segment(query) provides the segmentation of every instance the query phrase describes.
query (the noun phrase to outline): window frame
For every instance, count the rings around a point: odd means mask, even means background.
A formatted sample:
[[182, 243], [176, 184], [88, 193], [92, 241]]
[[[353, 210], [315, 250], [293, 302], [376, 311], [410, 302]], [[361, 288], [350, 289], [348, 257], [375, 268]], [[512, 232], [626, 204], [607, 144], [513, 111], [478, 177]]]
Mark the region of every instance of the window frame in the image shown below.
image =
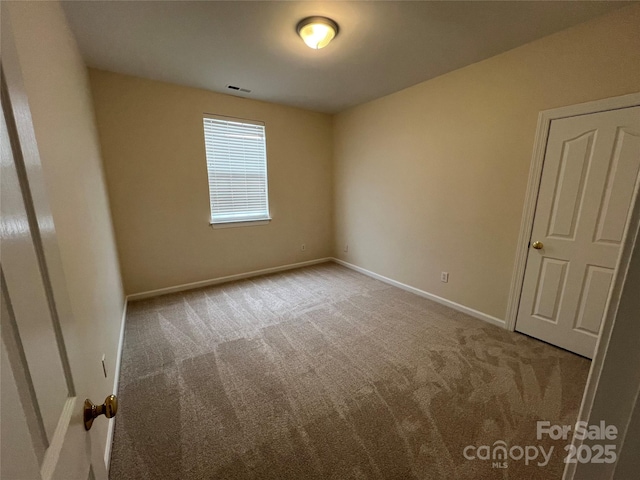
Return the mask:
[[[269, 185], [267, 143], [267, 130], [266, 123], [262, 121], [237, 117], [207, 113], [202, 113], [203, 143], [205, 150], [205, 165], [207, 169], [207, 186], [209, 201], [209, 224], [213, 229], [265, 225], [270, 223], [272, 219], [271, 214], [269, 198]], [[244, 219], [240, 218], [228, 220], [214, 220], [212, 205], [213, 205], [213, 198], [210, 180], [209, 165], [209, 159], [207, 155], [207, 146], [205, 120], [209, 119], [233, 122], [239, 124], [256, 125], [262, 127], [264, 134], [264, 169], [265, 191], [266, 217], [254, 219]]]

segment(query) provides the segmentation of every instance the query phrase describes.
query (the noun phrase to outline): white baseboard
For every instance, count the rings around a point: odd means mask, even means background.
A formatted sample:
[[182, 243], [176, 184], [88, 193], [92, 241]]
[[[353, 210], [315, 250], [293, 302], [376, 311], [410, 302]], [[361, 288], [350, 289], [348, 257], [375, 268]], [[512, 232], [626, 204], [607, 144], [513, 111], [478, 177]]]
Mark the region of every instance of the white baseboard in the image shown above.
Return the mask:
[[[121, 319], [119, 338], [117, 350], [116, 363], [114, 373], [113, 394], [117, 395], [119, 383], [123, 347], [126, 316], [128, 303], [128, 297], [126, 297], [124, 302], [123, 311]], [[109, 422], [107, 433], [104, 460], [107, 472], [109, 472], [113, 440], [115, 424], [115, 420], [113, 417]]]
[[430, 293], [394, 280], [363, 268], [337, 258], [332, 258], [332, 261], [358, 272], [381, 281], [388, 284], [402, 289], [451, 308], [471, 316], [502, 328], [506, 328], [505, 321], [479, 311], [435, 295]]
[[259, 270], [222, 277], [195, 282], [169, 287], [128, 295], [126, 300], [132, 301], [183, 291], [214, 285], [254, 277], [267, 274], [279, 272], [332, 261], [332, 257], [326, 257], [318, 259]]

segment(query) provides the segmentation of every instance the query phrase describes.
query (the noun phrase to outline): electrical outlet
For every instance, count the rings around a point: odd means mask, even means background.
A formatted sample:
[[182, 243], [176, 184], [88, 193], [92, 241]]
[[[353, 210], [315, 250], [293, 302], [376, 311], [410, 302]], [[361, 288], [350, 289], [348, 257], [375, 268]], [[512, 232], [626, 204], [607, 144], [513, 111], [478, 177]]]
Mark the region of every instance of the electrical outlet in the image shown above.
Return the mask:
[[301, 244], [301, 251], [306, 251], [306, 244], [302, 243], [304, 244]]
[[349, 249], [349, 245], [347, 244], [345, 244], [344, 248], [344, 252], [347, 253], [348, 253]]
[[104, 377], [107, 378], [107, 373], [105, 360], [106, 356], [107, 355], [103, 354], [101, 360]]
[[448, 283], [449, 277], [449, 273], [447, 272], [441, 272], [441, 282], [446, 283]]

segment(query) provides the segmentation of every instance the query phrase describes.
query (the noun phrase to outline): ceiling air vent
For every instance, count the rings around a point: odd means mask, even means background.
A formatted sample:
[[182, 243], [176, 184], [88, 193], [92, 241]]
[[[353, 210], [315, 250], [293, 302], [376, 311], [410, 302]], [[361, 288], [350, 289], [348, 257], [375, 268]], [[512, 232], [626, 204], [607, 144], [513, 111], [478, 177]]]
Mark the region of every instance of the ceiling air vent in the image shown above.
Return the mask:
[[251, 93], [251, 90], [244, 88], [232, 85], [227, 85], [226, 88], [236, 91], [238, 91], [246, 93]]

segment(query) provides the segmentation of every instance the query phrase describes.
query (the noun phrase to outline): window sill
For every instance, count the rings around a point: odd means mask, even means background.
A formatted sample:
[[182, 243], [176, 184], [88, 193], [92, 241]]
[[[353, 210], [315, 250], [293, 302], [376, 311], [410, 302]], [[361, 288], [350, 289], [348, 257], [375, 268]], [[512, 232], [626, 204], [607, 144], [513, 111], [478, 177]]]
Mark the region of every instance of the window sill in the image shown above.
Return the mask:
[[240, 227], [257, 226], [269, 224], [271, 220], [271, 218], [268, 219], [254, 220], [228, 221], [230, 222], [215, 222], [217, 223], [210, 222], [210, 226], [214, 229], [218, 229]]

